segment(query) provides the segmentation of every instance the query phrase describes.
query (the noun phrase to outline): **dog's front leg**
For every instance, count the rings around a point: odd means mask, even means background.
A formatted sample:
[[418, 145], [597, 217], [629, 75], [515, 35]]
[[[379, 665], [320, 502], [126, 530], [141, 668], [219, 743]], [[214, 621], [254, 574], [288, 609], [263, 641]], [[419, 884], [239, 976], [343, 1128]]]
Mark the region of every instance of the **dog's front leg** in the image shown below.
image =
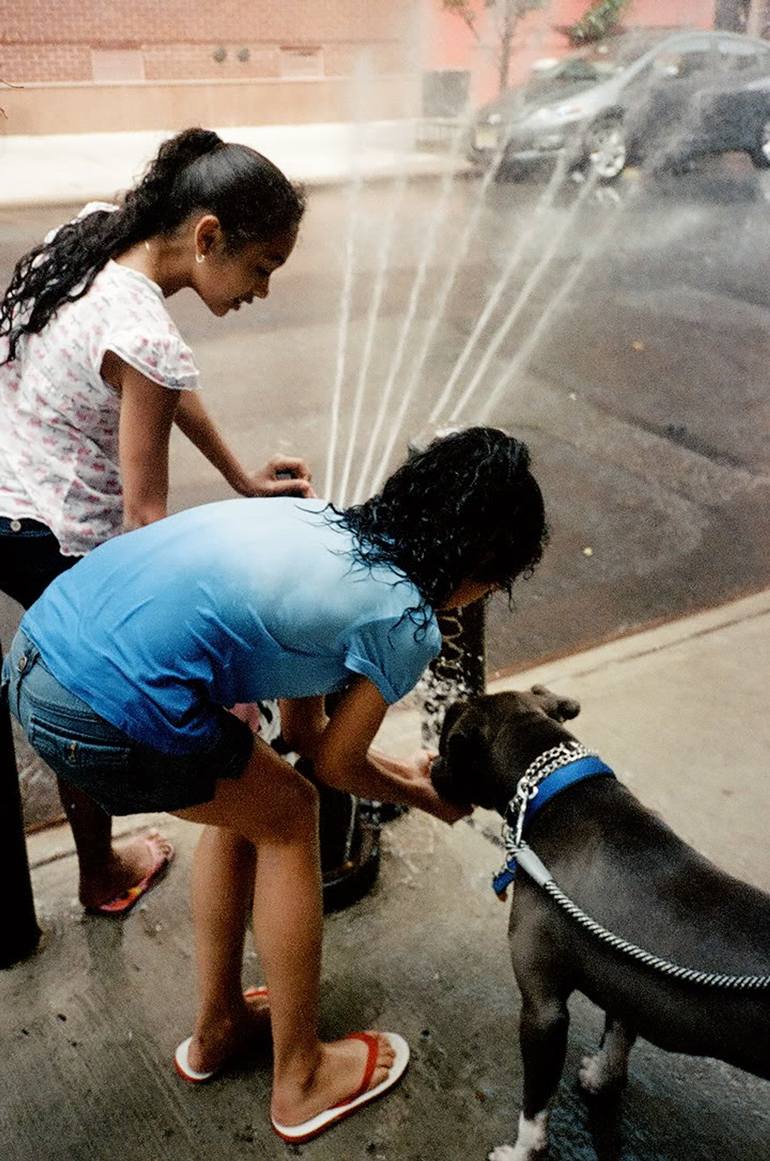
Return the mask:
[[556, 997], [530, 996], [524, 994], [520, 1023], [520, 1040], [524, 1071], [523, 1109], [519, 1119], [518, 1136], [514, 1147], [504, 1146], [494, 1150], [489, 1156], [489, 1161], [533, 1161], [544, 1156], [547, 1149], [547, 1107], [557, 1088], [563, 1069], [566, 1050], [569, 1019], [566, 1001]]
[[608, 1013], [606, 1017], [605, 1029], [599, 1050], [594, 1056], [584, 1056], [579, 1073], [579, 1083], [586, 1093], [593, 1096], [621, 1088], [627, 1081], [628, 1058], [636, 1036], [619, 1020]]

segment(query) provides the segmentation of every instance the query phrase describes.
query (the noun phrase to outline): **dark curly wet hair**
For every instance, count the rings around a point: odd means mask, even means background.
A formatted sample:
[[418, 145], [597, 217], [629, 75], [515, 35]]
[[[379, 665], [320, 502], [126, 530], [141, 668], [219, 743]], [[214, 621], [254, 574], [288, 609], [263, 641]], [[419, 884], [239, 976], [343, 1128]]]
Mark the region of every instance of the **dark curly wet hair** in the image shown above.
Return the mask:
[[530, 459], [527, 445], [496, 428], [473, 427], [435, 439], [425, 450], [413, 456], [389, 477], [381, 492], [362, 504], [335, 511], [339, 522], [356, 536], [355, 559], [366, 566], [384, 562], [394, 566], [417, 586], [426, 604], [410, 611], [421, 624], [427, 620], [427, 607], [440, 608], [465, 579], [489, 582], [510, 593], [515, 577], [531, 573], [541, 557], [548, 535], [541, 491], [529, 469]]
[[0, 336], [8, 336], [7, 362], [14, 360], [21, 335], [41, 332], [62, 304], [83, 297], [104, 265], [137, 243], [158, 235], [171, 235], [194, 212], [210, 212], [219, 219], [229, 252], [234, 252], [251, 242], [265, 241], [297, 229], [305, 209], [304, 195], [273, 163], [246, 145], [223, 142], [215, 132], [193, 127], [166, 141], [138, 184], [124, 195], [117, 211], [98, 210], [61, 227], [49, 241], [31, 250], [18, 263], [0, 306]]

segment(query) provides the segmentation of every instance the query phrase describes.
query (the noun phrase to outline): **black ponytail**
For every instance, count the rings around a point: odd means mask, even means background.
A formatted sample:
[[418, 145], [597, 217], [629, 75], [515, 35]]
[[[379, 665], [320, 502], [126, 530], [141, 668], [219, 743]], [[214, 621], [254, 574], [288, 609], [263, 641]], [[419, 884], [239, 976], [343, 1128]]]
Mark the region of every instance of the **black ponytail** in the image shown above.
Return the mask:
[[220, 221], [228, 248], [232, 253], [251, 241], [263, 241], [296, 230], [304, 212], [304, 195], [278, 168], [256, 151], [244, 145], [223, 142], [215, 132], [193, 127], [164, 142], [139, 183], [125, 194], [115, 211], [99, 210], [62, 226], [51, 240], [31, 250], [18, 263], [0, 306], [0, 337], [8, 336], [7, 363], [15, 359], [21, 335], [41, 332], [62, 304], [82, 297], [106, 263], [139, 242], [159, 234], [169, 235], [196, 210], [213, 212]]

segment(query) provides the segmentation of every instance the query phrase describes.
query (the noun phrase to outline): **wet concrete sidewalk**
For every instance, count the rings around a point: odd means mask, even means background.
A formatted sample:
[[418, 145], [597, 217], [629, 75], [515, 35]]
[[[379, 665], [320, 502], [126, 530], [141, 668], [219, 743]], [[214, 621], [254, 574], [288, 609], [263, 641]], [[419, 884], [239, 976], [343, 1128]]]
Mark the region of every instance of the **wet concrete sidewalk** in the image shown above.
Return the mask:
[[[513, 1141], [521, 1082], [516, 1035], [519, 1003], [506, 948], [507, 907], [497, 902], [488, 883], [501, 858], [492, 840], [500, 828], [496, 816], [478, 811], [471, 823], [450, 828], [414, 812], [386, 827], [380, 881], [364, 901], [326, 921], [322, 1007], [323, 1033], [331, 1037], [357, 1027], [399, 1030], [410, 1041], [413, 1062], [400, 1088], [305, 1147], [283, 1146], [268, 1125], [269, 1070], [264, 1057], [230, 1070], [212, 1085], [191, 1088], [178, 1080], [170, 1063], [175, 1044], [189, 1033], [194, 1011], [192, 931], [186, 881], [197, 828], [166, 817], [158, 820], [177, 845], [177, 859], [166, 881], [124, 922], [84, 917], [75, 901], [75, 862], [65, 829], [34, 835], [29, 844], [37, 906], [45, 936], [38, 955], [0, 975], [0, 1157], [5, 1161], [165, 1161], [214, 1161], [293, 1157], [325, 1161], [482, 1161], [493, 1146]], [[630, 788], [696, 846], [726, 869], [768, 890], [770, 861], [766, 838], [770, 799], [767, 765], [770, 737], [767, 692], [770, 591], [521, 674], [503, 684], [519, 688], [540, 679], [584, 703], [573, 732], [600, 752]], [[760, 1161], [770, 1138], [770, 1085], [716, 1062], [668, 1055], [642, 1042], [634, 1050], [623, 1109], [621, 1153], [604, 1152], [627, 1161]], [[579, 1056], [596, 1042], [603, 1021], [595, 1008], [578, 996], [573, 1002], [567, 1066], [552, 1119], [552, 1159], [594, 1157], [588, 1112], [573, 1087]], [[394, 710], [386, 730], [391, 748], [406, 753], [420, 742], [415, 712]], [[244, 982], [260, 980], [256, 959], [246, 955]]]

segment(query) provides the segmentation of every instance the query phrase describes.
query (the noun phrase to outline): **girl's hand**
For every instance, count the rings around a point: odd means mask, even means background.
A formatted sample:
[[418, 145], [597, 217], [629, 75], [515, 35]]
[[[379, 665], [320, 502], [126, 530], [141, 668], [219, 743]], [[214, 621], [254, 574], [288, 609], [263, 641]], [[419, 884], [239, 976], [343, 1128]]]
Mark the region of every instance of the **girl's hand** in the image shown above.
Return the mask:
[[305, 462], [301, 458], [276, 455], [271, 458], [262, 470], [247, 475], [244, 488], [240, 489], [244, 495], [266, 497], [283, 495], [305, 498], [314, 498], [316, 494], [311, 485], [311, 473]]
[[418, 797], [416, 803], [420, 808], [451, 825], [473, 813], [473, 804], [460, 805], [442, 798], [435, 789], [430, 778], [430, 772], [433, 761], [437, 755], [436, 751], [421, 750], [410, 763], [411, 769], [409, 775]]

